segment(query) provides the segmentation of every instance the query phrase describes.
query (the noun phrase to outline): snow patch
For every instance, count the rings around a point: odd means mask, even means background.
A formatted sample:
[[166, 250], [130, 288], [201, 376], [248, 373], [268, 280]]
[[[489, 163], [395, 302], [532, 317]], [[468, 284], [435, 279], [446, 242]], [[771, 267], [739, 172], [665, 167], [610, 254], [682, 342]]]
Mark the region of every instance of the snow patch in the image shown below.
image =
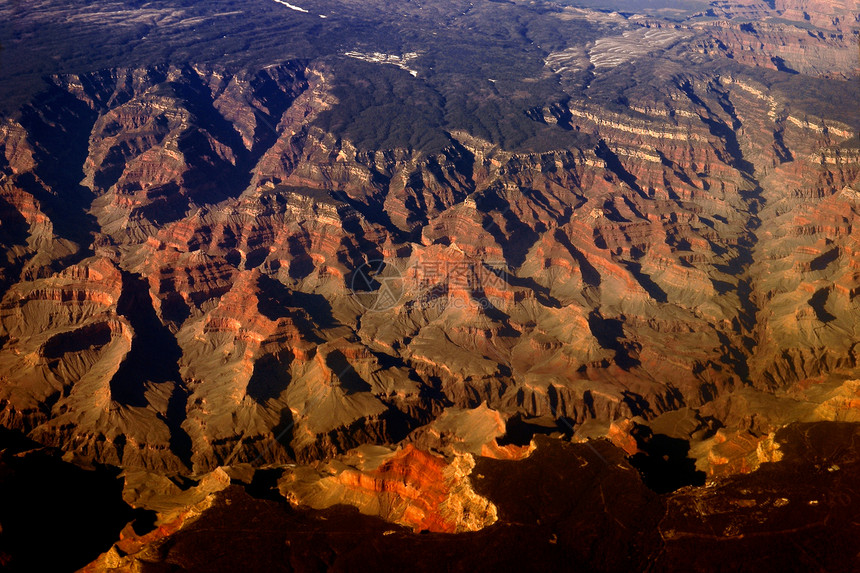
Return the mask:
[[305, 9], [295, 5], [289, 3], [284, 0], [274, 0], [274, 1], [287, 7], [288, 8], [292, 9], [292, 10], [304, 13], [308, 13], [309, 11]]
[[419, 57], [419, 53], [415, 52], [408, 52], [401, 55], [391, 54], [386, 54], [378, 52], [366, 53], [355, 51], [344, 52], [345, 56], [369, 62], [394, 65], [409, 72], [413, 77], [417, 77], [418, 72], [408, 67], [407, 63]]
[[616, 67], [621, 64], [638, 58], [652, 52], [667, 48], [688, 37], [685, 33], [672, 30], [641, 28], [625, 32], [619, 36], [611, 36], [598, 39], [589, 53], [591, 63], [596, 69]]

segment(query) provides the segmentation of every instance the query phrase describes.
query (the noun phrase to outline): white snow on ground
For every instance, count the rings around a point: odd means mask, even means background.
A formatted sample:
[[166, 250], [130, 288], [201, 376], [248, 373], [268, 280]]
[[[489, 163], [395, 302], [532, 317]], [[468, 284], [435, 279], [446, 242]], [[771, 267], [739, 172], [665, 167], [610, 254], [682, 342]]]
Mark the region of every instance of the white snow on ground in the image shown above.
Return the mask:
[[289, 3], [283, 0], [274, 0], [274, 1], [287, 7], [288, 8], [292, 9], [292, 10], [304, 13], [308, 13], [308, 10], [305, 9], [295, 5]]
[[648, 53], [669, 47], [688, 35], [675, 30], [640, 28], [634, 30], [628, 31], [619, 36], [611, 36], [598, 39], [589, 53], [591, 64], [597, 69], [614, 67], [618, 65], [635, 59]]
[[579, 46], [575, 46], [561, 51], [549, 53], [545, 60], [545, 65], [555, 73], [561, 75], [572, 75], [586, 68], [589, 62], [588, 56], [584, 48]]
[[420, 55], [416, 52], [408, 52], [402, 55], [386, 54], [378, 52], [368, 53], [353, 51], [343, 53], [346, 56], [369, 62], [394, 65], [409, 72], [413, 77], [417, 77], [418, 71], [411, 69], [406, 65], [410, 61], [415, 59]]

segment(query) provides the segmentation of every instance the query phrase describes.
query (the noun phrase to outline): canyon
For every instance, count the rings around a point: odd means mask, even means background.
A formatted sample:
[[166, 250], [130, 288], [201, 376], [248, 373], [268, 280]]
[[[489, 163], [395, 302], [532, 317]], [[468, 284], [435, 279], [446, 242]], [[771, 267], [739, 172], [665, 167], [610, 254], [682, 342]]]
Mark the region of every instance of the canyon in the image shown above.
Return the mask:
[[[85, 571], [205, 569], [206, 532], [267, 526], [294, 531], [264, 543], [292, 548], [259, 555], [259, 569], [354, 568], [369, 559], [367, 546], [385, 555], [385, 565], [425, 558], [422, 567], [431, 570], [441, 546], [458, 556], [464, 568], [489, 568], [506, 560], [557, 567], [567, 550], [593, 570], [690, 568], [697, 548], [719, 561], [721, 539], [736, 557], [771, 543], [773, 563], [856, 561], [852, 479], [860, 430], [860, 14], [850, 2], [722, 0], [668, 15], [662, 9], [558, 2], [248, 2], [241, 20], [227, 0], [172, 8], [121, 2], [129, 17], [113, 37], [96, 34], [117, 8], [104, 1], [61, 8], [49, 0], [0, 11], [19, 20], [5, 49], [27, 62], [29, 31], [62, 20], [79, 22], [93, 61], [73, 51], [58, 70], [12, 63], [0, 126], [0, 478], [56, 463], [76, 477], [81, 466], [116, 485], [107, 542], [62, 566]], [[0, 510], [0, 563], [26, 570], [26, 556], [2, 541], [15, 517]], [[469, 567], [470, 544], [499, 553], [487, 562]], [[126, 54], [114, 44], [145, 32], [162, 40], [128, 40]], [[838, 531], [832, 555], [814, 545]], [[591, 526], [603, 541], [591, 547], [581, 532]], [[352, 528], [360, 540], [344, 545], [338, 529]], [[238, 545], [214, 559], [226, 571]], [[612, 543], [629, 543], [630, 555], [612, 555]], [[799, 492], [795, 480], [810, 474], [808, 492]]]

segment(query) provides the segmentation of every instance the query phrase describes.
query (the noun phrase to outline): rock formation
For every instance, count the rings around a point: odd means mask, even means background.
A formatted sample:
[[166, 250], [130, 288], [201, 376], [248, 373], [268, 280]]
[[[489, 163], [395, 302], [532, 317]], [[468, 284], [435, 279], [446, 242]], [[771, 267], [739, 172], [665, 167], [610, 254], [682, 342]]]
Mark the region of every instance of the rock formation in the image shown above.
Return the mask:
[[[582, 521], [551, 532], [524, 506], [506, 506], [500, 467], [531, 477], [551, 457], [618, 461], [606, 475], [626, 486], [641, 518], [678, 522], [637, 543], [679, 547], [713, 526], [733, 540], [756, 528], [746, 517], [722, 523], [723, 502], [694, 485], [706, 482], [745, 508], [740, 483], [757, 483], [756, 474], [796, 471], [780, 431], [796, 422], [829, 429], [858, 422], [860, 151], [856, 52], [860, 15], [852, 2], [727, 0], [669, 14], [658, 9], [602, 11], [548, 2], [343, 3], [314, 0], [306, 6], [256, 0], [238, 12], [225, 0], [181, 8], [128, 3], [125, 23], [110, 37], [97, 34], [118, 12], [106, 2], [60, 7], [50, 0], [0, 11], [20, 25], [11, 42], [9, 103], [0, 123], [0, 423], [80, 464], [105, 464], [124, 469], [126, 503], [158, 515], [152, 532], [125, 528], [120, 541], [91, 570], [123, 569], [163, 559], [162, 545], [207, 522], [230, 502], [271, 511], [239, 490], [291, 502], [285, 522], [306, 523], [308, 507], [340, 520], [344, 504], [357, 509], [369, 530], [394, 526], [494, 540], [502, 524], [516, 524], [572, 548]], [[27, 30], [76, 21], [90, 61], [58, 40], [70, 56], [50, 71], [32, 62]], [[144, 22], [156, 40], [119, 40]], [[615, 565], [603, 549], [586, 560], [597, 570]], [[669, 551], [661, 564], [686, 567], [686, 553]], [[699, 502], [712, 509], [699, 520], [682, 513]], [[484, 467], [497, 468], [489, 490], [480, 486]], [[782, 494], [762, 503], [780, 515]], [[49, 80], [31, 89], [37, 71]], [[414, 539], [397, 527], [397, 540]]]

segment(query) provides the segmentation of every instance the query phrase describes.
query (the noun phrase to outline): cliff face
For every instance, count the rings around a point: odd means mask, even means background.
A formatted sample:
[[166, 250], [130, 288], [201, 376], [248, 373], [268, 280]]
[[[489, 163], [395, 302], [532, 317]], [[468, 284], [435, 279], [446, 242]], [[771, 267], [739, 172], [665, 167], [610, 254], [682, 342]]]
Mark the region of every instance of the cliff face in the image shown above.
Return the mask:
[[[85, 570], [90, 571], [181, 566], [187, 569], [229, 570], [243, 567], [273, 571], [290, 571], [303, 568], [413, 570], [430, 572], [453, 564], [480, 571], [508, 567], [548, 570], [569, 568], [572, 561], [602, 570], [718, 568], [711, 563], [747, 563], [741, 570], [808, 568], [842, 569], [856, 565], [856, 498], [845, 494], [857, 469], [857, 425], [832, 423], [794, 424], [780, 431], [773, 439], [786, 453], [781, 461], [763, 464], [758, 473], [732, 477], [702, 488], [686, 488], [662, 497], [645, 488], [620, 451], [601, 441], [589, 446], [539, 438], [535, 455], [521, 462], [481, 459], [475, 467], [475, 489], [497, 506], [499, 518], [495, 525], [461, 535], [425, 531], [422, 535], [342, 506], [320, 510], [284, 509], [281, 502], [253, 498], [236, 486], [195, 487], [195, 499], [207, 491], [216, 491], [179, 515], [186, 515], [142, 536], [126, 530], [122, 539]], [[178, 527], [167, 540], [159, 534]]]
[[266, 68], [255, 74], [245, 73], [231, 74], [197, 66], [173, 66], [134, 70], [121, 69], [85, 77], [74, 76], [61, 79], [68, 90], [99, 114], [89, 136], [89, 153], [85, 163], [83, 184], [99, 196], [94, 205], [101, 228], [108, 234], [128, 235], [136, 240], [153, 232], [153, 225], [161, 225], [180, 218], [191, 204], [215, 203], [242, 190], [247, 183], [247, 171], [276, 136], [274, 127], [291, 103], [308, 86], [302, 71], [295, 66], [286, 65]]
[[492, 503], [474, 492], [469, 477], [475, 465], [473, 457], [468, 454], [455, 456], [450, 462], [407, 445], [403, 450], [395, 452], [374, 452], [358, 449], [354, 458], [335, 461], [314, 469], [307, 468], [294, 472], [289, 472], [279, 480], [278, 486], [281, 494], [294, 505], [323, 509], [339, 504], [353, 505], [363, 514], [380, 516], [387, 521], [411, 528], [416, 532], [426, 531], [452, 533], [480, 530], [493, 524], [497, 519], [497, 510]]
[[711, 9], [715, 15], [731, 18], [760, 19], [777, 17], [793, 23], [808, 23], [820, 29], [851, 32], [860, 22], [860, 15], [855, 4], [846, 0], [836, 0], [827, 2], [816, 0], [775, 0], [771, 2], [759, 0], [734, 0], [730, 2], [712, 3]]
[[[742, 23], [731, 20], [724, 20], [695, 24], [695, 28], [706, 33], [707, 39], [699, 43], [698, 50], [705, 55], [719, 53], [746, 65], [825, 78], [849, 79], [857, 75], [858, 65], [851, 48], [857, 37], [852, 28], [856, 29], [857, 21], [841, 24], [838, 17], [823, 25], [821, 31], [812, 32], [789, 23], [761, 21], [762, 16], [772, 15], [778, 18], [797, 16], [793, 11], [784, 11], [756, 10], [747, 16], [752, 22]], [[849, 15], [853, 20], [857, 16], [856, 12]], [[796, 19], [810, 21], [802, 17]]]
[[[319, 129], [315, 118], [337, 104], [329, 67], [306, 68], [290, 63], [253, 73], [189, 66], [122, 70], [56, 78], [57, 103], [4, 126], [6, 231], [10, 235], [4, 308], [4, 420], [46, 442], [115, 464], [204, 470], [229, 462], [320, 458], [371, 441], [395, 442], [434, 418], [447, 405], [567, 419], [573, 427], [588, 420], [654, 416], [684, 406], [699, 407], [743, 385], [776, 390], [808, 378], [850, 372], [856, 365], [856, 239], [851, 231], [857, 211], [858, 153], [844, 118], [815, 117], [794, 109], [785, 95], [739, 71], [707, 75], [676, 71], [655, 91], [629, 91], [627, 111], [603, 109], [591, 99], [555, 103], [534, 111], [535, 121], [580, 134], [591, 146], [535, 152], [510, 151], [462, 131], [451, 131], [448, 145], [433, 153], [404, 149], [366, 151]], [[92, 203], [85, 215], [89, 236], [56, 228], [56, 210], [67, 188], [43, 155], [59, 143], [39, 135], [50, 111], [52, 123], [87, 127], [67, 155], [81, 157], [82, 182], [73, 196]], [[361, 285], [368, 268], [388, 278]]]

